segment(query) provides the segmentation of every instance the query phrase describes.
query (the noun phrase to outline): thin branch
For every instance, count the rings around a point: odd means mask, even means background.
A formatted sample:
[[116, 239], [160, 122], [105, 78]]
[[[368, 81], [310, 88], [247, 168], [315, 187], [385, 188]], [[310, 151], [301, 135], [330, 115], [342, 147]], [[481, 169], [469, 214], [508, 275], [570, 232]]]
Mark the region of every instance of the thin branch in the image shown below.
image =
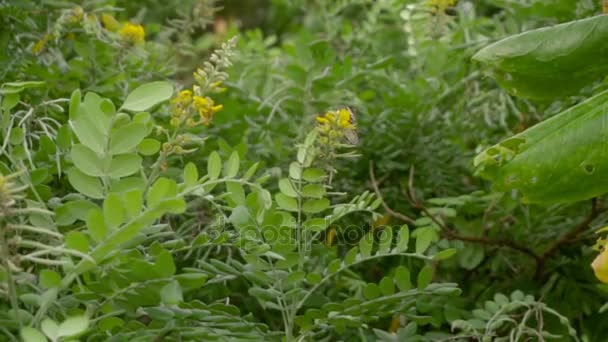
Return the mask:
[[406, 215], [395, 211], [388, 206], [385, 201], [379, 189], [376, 179], [374, 171], [373, 161], [370, 160], [369, 165], [369, 173], [372, 186], [377, 197], [379, 198], [384, 209], [389, 215], [401, 220], [409, 224], [414, 225], [415, 220]]

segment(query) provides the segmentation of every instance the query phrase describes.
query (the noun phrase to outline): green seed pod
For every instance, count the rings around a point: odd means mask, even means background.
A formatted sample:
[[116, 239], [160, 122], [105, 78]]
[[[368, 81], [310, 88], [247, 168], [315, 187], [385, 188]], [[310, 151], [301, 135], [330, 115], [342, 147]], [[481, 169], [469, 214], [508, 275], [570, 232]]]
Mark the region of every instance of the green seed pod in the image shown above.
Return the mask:
[[533, 203], [573, 202], [592, 198], [608, 192], [608, 117], [608, 90], [599, 94], [492, 147], [479, 154], [474, 161], [478, 174], [492, 181], [495, 189], [501, 191], [516, 189], [522, 192], [526, 201]]
[[585, 86], [602, 77], [608, 72], [608, 47], [606, 43], [608, 39], [608, 15], [600, 15], [590, 18], [569, 22], [554, 26], [529, 31], [503, 39], [480, 50], [473, 58], [489, 66], [491, 76], [495, 78], [501, 86], [514, 95], [527, 98], [544, 99], [552, 99], [575, 94]]

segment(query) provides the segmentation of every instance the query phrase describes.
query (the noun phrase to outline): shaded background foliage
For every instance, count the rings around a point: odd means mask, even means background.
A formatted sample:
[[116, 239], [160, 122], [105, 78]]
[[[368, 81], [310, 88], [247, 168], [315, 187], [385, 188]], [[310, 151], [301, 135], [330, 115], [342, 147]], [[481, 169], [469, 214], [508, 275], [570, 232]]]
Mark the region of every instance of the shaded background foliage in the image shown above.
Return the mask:
[[[463, 1], [445, 11], [434, 10], [427, 1], [383, 0], [308, 1], [304, 0], [226, 1], [121, 1], [83, 2], [85, 12], [103, 8], [115, 11], [116, 18], [144, 23], [149, 44], [134, 55], [105, 45], [119, 44], [97, 31], [86, 32], [80, 27], [67, 23], [55, 41], [48, 43], [48, 54], [32, 55], [32, 45], [51, 31], [65, 2], [3, 2], [0, 6], [0, 45], [7, 53], [0, 56], [1, 80], [18, 80], [34, 74], [52, 85], [31, 100], [62, 98], [76, 88], [98, 92], [114, 100], [122, 100], [133, 88], [149, 80], [172, 78], [184, 85], [191, 83], [191, 72], [209, 55], [211, 48], [237, 33], [240, 37], [227, 84], [229, 90], [217, 99], [225, 108], [207, 131], [212, 138], [190, 158], [203, 161], [215, 149], [229, 155], [234, 149], [249, 161], [261, 161], [266, 173], [277, 177], [291, 162], [295, 146], [314, 125], [314, 117], [330, 108], [347, 105], [356, 110], [359, 139], [359, 159], [339, 162], [335, 188], [352, 195], [377, 187], [387, 205], [385, 224], [403, 224], [434, 231], [442, 247], [456, 247], [458, 255], [436, 267], [433, 280], [457, 282], [464, 293], [434, 316], [427, 330], [447, 331], [455, 319], [466, 319], [499, 293], [509, 294], [518, 289], [562, 313], [588, 341], [602, 341], [608, 330], [603, 323], [607, 315], [598, 312], [608, 297], [605, 286], [597, 285], [589, 266], [593, 253], [589, 247], [594, 239], [592, 228], [601, 227], [605, 220], [601, 210], [589, 220], [590, 203], [544, 206], [523, 205], [515, 194], [493, 196], [489, 185], [473, 175], [471, 159], [481, 149], [553, 115], [606, 87], [603, 82], [587, 89], [579, 96], [550, 103], [522, 100], [505, 93], [469, 59], [480, 48], [500, 38], [534, 28], [598, 14], [600, 3], [592, 0], [526, 1], [497, 0]], [[208, 285], [199, 297], [210, 299], [227, 297], [274, 327], [280, 321], [247, 295], [247, 282], [238, 279], [227, 287], [220, 283]], [[342, 288], [355, 288], [361, 280], [376, 282], [405, 260], [392, 258], [358, 269], [361, 276], [345, 276], [331, 297], [340, 298]], [[446, 236], [437, 222], [424, 221], [426, 208], [447, 211], [442, 223], [453, 232]], [[550, 255], [543, 256], [562, 236], [584, 223], [584, 233], [560, 244]], [[336, 226], [339, 235], [362, 220], [355, 216]], [[558, 318], [547, 318], [546, 326], [567, 336]], [[348, 249], [333, 247], [318, 254], [343, 255]], [[385, 318], [376, 327], [386, 331], [391, 322]], [[404, 215], [419, 221], [402, 223]], [[21, 32], [19, 39], [12, 39], [12, 32]], [[369, 178], [372, 163], [375, 180]], [[190, 264], [186, 257], [177, 263]]]

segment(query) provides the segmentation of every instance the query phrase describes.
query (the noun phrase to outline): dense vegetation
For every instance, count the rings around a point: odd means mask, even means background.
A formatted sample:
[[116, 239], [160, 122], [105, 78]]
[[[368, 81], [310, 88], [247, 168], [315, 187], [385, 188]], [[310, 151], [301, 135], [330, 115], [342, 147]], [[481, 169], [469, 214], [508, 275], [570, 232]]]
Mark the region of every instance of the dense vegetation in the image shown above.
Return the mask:
[[0, 341], [205, 341], [209, 340], [286, 341], [605, 341], [608, 334], [608, 252], [604, 250], [608, 184], [607, 84], [603, 79], [607, 70], [608, 4], [597, 0], [230, 0], [90, 0], [76, 1], [0, 0]]

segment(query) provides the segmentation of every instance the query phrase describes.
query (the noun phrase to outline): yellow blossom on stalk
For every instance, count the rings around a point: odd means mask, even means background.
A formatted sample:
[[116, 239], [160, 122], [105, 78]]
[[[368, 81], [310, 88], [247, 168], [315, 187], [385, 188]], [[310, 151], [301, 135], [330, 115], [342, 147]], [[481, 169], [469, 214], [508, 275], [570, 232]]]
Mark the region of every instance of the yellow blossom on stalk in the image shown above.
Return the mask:
[[48, 42], [50, 40], [51, 36], [50, 34], [45, 34], [42, 39], [41, 39], [37, 42], [35, 44], [32, 48], [32, 52], [37, 55], [40, 54]]
[[140, 44], [144, 42], [145, 38], [145, 32], [143, 26], [135, 24], [130, 23], [125, 23], [123, 27], [118, 32], [121, 37], [126, 41], [133, 44]]
[[100, 15], [100, 19], [103, 25], [107, 30], [112, 31], [114, 32], [119, 30], [120, 26], [120, 24], [115, 18], [112, 14], [104, 13]]
[[322, 115], [316, 117], [319, 132], [322, 134], [322, 139], [318, 140], [323, 144], [327, 144], [338, 143], [339, 140], [345, 137], [348, 142], [353, 145], [357, 143], [358, 139], [356, 133], [356, 129], [354, 115], [350, 109], [345, 107], [335, 111], [329, 111]]
[[591, 265], [594, 271], [595, 275], [600, 281], [604, 283], [608, 283], [608, 249], [604, 248], [597, 257], [596, 257]]

